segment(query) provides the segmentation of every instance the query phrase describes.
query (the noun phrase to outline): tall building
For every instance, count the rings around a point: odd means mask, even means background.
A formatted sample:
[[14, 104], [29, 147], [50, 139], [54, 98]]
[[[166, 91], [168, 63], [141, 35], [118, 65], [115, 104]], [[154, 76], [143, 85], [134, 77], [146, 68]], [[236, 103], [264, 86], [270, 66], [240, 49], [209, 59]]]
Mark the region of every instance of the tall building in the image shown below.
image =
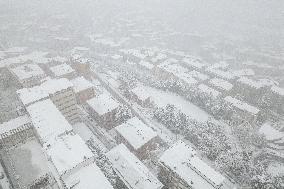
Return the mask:
[[79, 110], [77, 104], [76, 97], [73, 89], [73, 85], [69, 80], [65, 78], [60, 78], [62, 79], [50, 79], [46, 81], [39, 86], [36, 86], [32, 88], [26, 88], [18, 90], [17, 92], [24, 106], [27, 107], [36, 102], [44, 100], [50, 98], [51, 100], [56, 106], [59, 110], [70, 123], [73, 124], [79, 121], [79, 116], [78, 112]]

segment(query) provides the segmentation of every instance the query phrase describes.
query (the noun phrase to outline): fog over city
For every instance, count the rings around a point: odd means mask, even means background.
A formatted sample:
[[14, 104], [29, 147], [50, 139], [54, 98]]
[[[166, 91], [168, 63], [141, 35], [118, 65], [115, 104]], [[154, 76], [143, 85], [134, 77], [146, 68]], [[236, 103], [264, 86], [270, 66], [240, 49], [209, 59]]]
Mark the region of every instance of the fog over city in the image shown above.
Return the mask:
[[284, 0], [0, 0], [0, 189], [272, 189], [284, 189]]

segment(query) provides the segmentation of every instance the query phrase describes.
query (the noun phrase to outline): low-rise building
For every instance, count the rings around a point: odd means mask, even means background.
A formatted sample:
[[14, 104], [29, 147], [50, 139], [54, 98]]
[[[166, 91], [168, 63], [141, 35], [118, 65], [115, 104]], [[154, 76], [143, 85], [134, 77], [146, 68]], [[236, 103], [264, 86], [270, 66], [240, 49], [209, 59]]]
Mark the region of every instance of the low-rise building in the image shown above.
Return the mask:
[[76, 97], [78, 103], [80, 104], [84, 103], [88, 100], [94, 97], [95, 95], [94, 84], [88, 80], [87, 80], [82, 76], [83, 77], [78, 77], [74, 79], [70, 80], [73, 85], [73, 87]]
[[54, 77], [59, 78], [66, 78], [71, 79], [75, 77], [76, 77], [76, 73], [74, 69], [69, 65], [65, 63], [63, 64], [61, 64], [56, 66], [50, 67], [51, 72], [52, 72]]
[[148, 157], [148, 153], [152, 152], [151, 151], [151, 150], [155, 150], [157, 146], [157, 144], [159, 144], [161, 140], [158, 136], [156, 132], [151, 128], [142, 122], [139, 118], [135, 117], [133, 117], [122, 124], [116, 127], [115, 128], [116, 131], [118, 135], [117, 134], [117, 139], [119, 143], [123, 143], [134, 153], [141, 159], [144, 159]]
[[145, 89], [144, 86], [139, 85], [139, 86], [136, 87], [130, 91], [130, 98], [135, 101], [140, 105], [144, 107], [146, 107], [150, 105], [151, 105], [151, 98], [149, 94]]
[[164, 186], [163, 185], [148, 169], [136, 156], [129, 151], [125, 145], [121, 144], [114, 148], [109, 151], [106, 155], [112, 164], [112, 166], [114, 170], [128, 189], [160, 189]]
[[220, 78], [213, 78], [209, 80], [208, 85], [214, 88], [216, 88], [221, 91], [225, 94], [231, 93], [229, 92], [232, 90], [233, 86], [234, 85], [229, 82]]
[[33, 129], [32, 125], [31, 120], [28, 116], [29, 115], [24, 115], [8, 121], [1, 124], [0, 125], [0, 148], [6, 147], [10, 147], [18, 144], [19, 143], [23, 142], [27, 139], [33, 136], [34, 136]]
[[22, 87], [32, 87], [40, 84], [42, 79], [46, 77], [46, 75], [42, 69], [36, 64], [24, 64], [19, 66], [11, 68], [10, 69], [11, 73], [18, 79], [19, 83], [21, 83]]
[[279, 114], [284, 115], [284, 88], [278, 87], [279, 86], [275, 86], [271, 87], [270, 93], [269, 91], [272, 106], [272, 110], [278, 113]]
[[252, 124], [256, 122], [260, 113], [260, 111], [258, 108], [244, 102], [230, 96], [228, 96], [224, 98], [225, 103], [231, 108], [229, 108], [232, 113], [233, 117], [232, 115], [231, 121], [232, 121], [238, 124], [241, 122], [245, 121], [250, 123]]
[[108, 92], [104, 92], [104, 93], [97, 96], [87, 101], [87, 103], [89, 111], [94, 118], [105, 127], [108, 129], [111, 129], [116, 126], [116, 114], [120, 106], [120, 103], [112, 96]]
[[174, 145], [164, 152], [164, 153], [160, 158], [160, 168], [159, 177], [162, 182], [167, 188], [172, 189], [186, 189], [190, 188], [195, 189], [229, 189], [231, 188], [226, 186], [226, 178], [216, 171], [197, 156], [196, 152], [193, 148], [181, 141], [177, 141]]

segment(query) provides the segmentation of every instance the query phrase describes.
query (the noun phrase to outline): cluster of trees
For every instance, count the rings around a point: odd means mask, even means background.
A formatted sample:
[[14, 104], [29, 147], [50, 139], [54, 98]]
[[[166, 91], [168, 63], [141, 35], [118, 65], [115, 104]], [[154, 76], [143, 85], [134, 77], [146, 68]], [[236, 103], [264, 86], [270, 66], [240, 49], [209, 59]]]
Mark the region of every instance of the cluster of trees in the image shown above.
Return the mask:
[[[155, 119], [163, 124], [174, 133], [182, 135], [188, 140], [209, 159], [214, 162], [218, 168], [236, 180], [240, 183], [247, 185], [253, 188], [277, 188], [277, 183], [273, 182], [282, 178], [280, 177], [272, 177], [266, 172], [266, 168], [261, 160], [257, 160], [264, 150], [266, 146], [266, 141], [264, 137], [255, 132], [252, 126], [247, 123], [232, 128], [230, 132], [224, 130], [224, 126], [215, 120], [210, 120], [205, 123], [201, 123], [194, 120], [189, 117], [172, 105], [168, 105], [163, 108], [156, 108], [153, 115]], [[267, 187], [271, 185], [272, 187]]]
[[210, 159], [214, 161], [221, 152], [226, 151], [230, 148], [228, 139], [224, 133], [223, 129], [220, 124], [214, 123], [214, 121], [209, 121], [205, 123], [201, 123], [194, 120], [190, 118], [179, 110], [178, 110], [172, 105], [168, 105], [164, 108], [157, 108], [154, 112], [154, 118], [165, 125], [169, 129], [173, 132], [177, 134], [181, 134], [193, 144], [201, 151]]

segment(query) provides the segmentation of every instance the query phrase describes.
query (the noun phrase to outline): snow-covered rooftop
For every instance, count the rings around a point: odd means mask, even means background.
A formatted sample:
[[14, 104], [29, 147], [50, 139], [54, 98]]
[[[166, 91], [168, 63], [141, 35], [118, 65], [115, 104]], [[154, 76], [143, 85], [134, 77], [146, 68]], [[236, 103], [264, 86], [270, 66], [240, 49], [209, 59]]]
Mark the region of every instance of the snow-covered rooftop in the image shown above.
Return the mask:
[[82, 76], [80, 77], [78, 77], [74, 79], [70, 80], [73, 85], [74, 90], [76, 93], [87, 89], [95, 87], [94, 86], [94, 84], [88, 80], [86, 79]]
[[59, 174], [60, 175], [65, 174], [67, 170], [68, 171], [74, 168], [79, 164], [94, 156], [92, 152], [81, 138], [79, 135], [71, 133], [68, 134], [59, 136], [49, 145], [45, 145], [45, 149], [48, 155], [51, 159], [53, 163]]
[[108, 158], [112, 164], [114, 169], [127, 186], [128, 188], [135, 189], [161, 189], [163, 186], [160, 182], [148, 169], [135, 155], [130, 152], [124, 144], [121, 144], [112, 149], [106, 154]]
[[279, 95], [284, 96], [284, 88], [281, 88], [277, 86], [272, 86], [271, 89], [271, 91]]
[[198, 81], [193, 78], [191, 74], [190, 75], [188, 69], [177, 64], [174, 64], [164, 63], [157, 66], [159, 67], [170, 73], [171, 73], [188, 84], [190, 85], [198, 83]]
[[67, 131], [71, 131], [72, 127], [61, 113], [52, 102], [50, 99], [48, 99], [38, 102], [37, 102], [27, 107], [27, 110], [31, 118], [33, 124], [40, 138], [44, 143], [48, 143], [55, 139], [58, 136]]
[[249, 112], [253, 114], [257, 114], [260, 110], [257, 108], [253, 106], [239, 100], [230, 96], [228, 96], [224, 98], [225, 100], [226, 101], [239, 109], [242, 110]]
[[264, 85], [257, 81], [250, 79], [246, 77], [242, 77], [236, 81], [238, 81], [238, 82], [256, 89], [260, 89], [260, 88], [264, 87]]
[[87, 101], [87, 104], [91, 107], [100, 115], [102, 115], [106, 113], [110, 112], [115, 109], [119, 107], [120, 105], [120, 103], [113, 97], [108, 92], [104, 92], [104, 93]]
[[67, 188], [78, 189], [113, 189], [112, 185], [109, 182], [103, 173], [95, 163], [93, 163], [89, 165], [81, 168], [80, 169], [63, 180]]
[[146, 61], [143, 60], [139, 62], [140, 65], [148, 69], [153, 69], [154, 67], [154, 65]]
[[229, 82], [225, 80], [217, 78], [214, 78], [212, 79], [208, 82], [219, 89], [228, 91], [232, 89], [233, 87], [233, 85]]
[[274, 128], [267, 122], [268, 123], [264, 123], [259, 130], [259, 133], [263, 134], [267, 140], [277, 140], [284, 139], [284, 132], [279, 131]]
[[1, 124], [0, 125], [0, 135], [7, 134], [9, 135], [9, 132], [19, 128], [20, 127], [21, 127], [30, 123], [31, 123], [31, 120], [28, 115], [22, 115], [24, 116], [20, 116], [14, 119], [12, 119], [8, 121]]
[[211, 68], [207, 68], [206, 70], [210, 73], [214, 74], [215, 75], [224, 79], [226, 79], [230, 80], [235, 78], [234, 74], [232, 74], [232, 73], [228, 71], [224, 71], [219, 69]]
[[137, 150], [145, 144], [152, 139], [157, 136], [157, 134], [153, 129], [149, 127], [136, 117], [134, 117], [128, 120], [124, 123], [120, 125], [115, 128], [118, 133], [124, 137], [133, 148]]
[[208, 75], [201, 73], [195, 70], [191, 71], [190, 70], [189, 75], [190, 75], [194, 78], [198, 80], [199, 80], [203, 81], [208, 79], [210, 77]]
[[73, 86], [73, 85], [69, 80], [65, 78], [60, 78], [62, 79], [49, 79], [47, 80], [39, 86], [35, 86], [31, 88], [25, 88], [17, 90], [17, 93], [22, 102], [25, 106], [40, 100], [44, 99], [49, 98], [49, 95], [55, 94], [55, 93], [69, 88]]
[[14, 68], [11, 68], [12, 72], [21, 80], [30, 78], [38, 76], [44, 76], [45, 74], [43, 70], [36, 64], [23, 64], [25, 65], [21, 65]]
[[184, 58], [183, 61], [184, 62], [188, 65], [193, 67], [196, 68], [200, 69], [204, 67], [206, 65], [202, 63], [197, 60], [186, 58]]
[[222, 94], [218, 91], [204, 84], [200, 84], [199, 86], [198, 84], [198, 88], [201, 92], [206, 93], [206, 94], [211, 96], [215, 98], [219, 96], [220, 95]]
[[67, 74], [74, 72], [75, 72], [75, 71], [72, 67], [65, 63], [63, 64], [62, 64], [55, 66], [51, 67], [50, 69], [54, 74], [54, 75], [59, 77], [64, 75]]
[[208, 165], [198, 157], [196, 155], [196, 151], [188, 145], [181, 141], [179, 141], [163, 153], [159, 161], [165, 166], [169, 168], [185, 181], [189, 185], [193, 186], [193, 188], [202, 189], [213, 189], [217, 186], [221, 185], [225, 181], [225, 177], [223, 176]]
[[29, 88], [25, 88], [17, 90], [17, 93], [23, 104], [26, 106], [37, 101], [47, 98], [49, 98], [49, 94], [39, 86], [34, 86], [36, 87]]
[[136, 94], [138, 98], [143, 101], [149, 98], [150, 98], [150, 94], [148, 92], [147, 94], [146, 88], [142, 85], [138, 85], [138, 86], [131, 90], [131, 92], [135, 94], [135, 96]]

